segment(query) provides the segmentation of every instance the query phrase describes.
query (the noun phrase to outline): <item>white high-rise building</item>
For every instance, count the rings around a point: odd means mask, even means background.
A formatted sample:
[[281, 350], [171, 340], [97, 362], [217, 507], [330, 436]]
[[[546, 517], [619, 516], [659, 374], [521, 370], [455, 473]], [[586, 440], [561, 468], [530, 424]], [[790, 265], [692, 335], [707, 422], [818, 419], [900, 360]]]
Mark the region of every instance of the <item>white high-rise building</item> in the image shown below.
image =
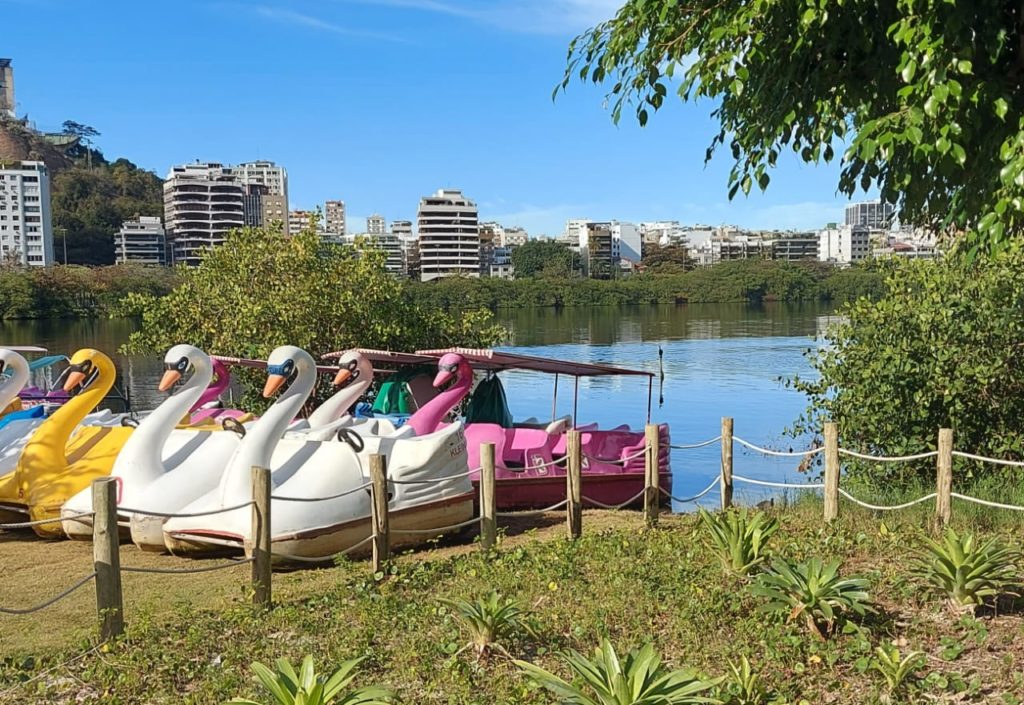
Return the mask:
[[386, 222], [384, 217], [379, 214], [373, 214], [367, 218], [366, 223], [367, 233], [375, 235], [384, 235], [386, 232]]
[[131, 263], [153, 265], [166, 265], [166, 248], [165, 231], [160, 217], [152, 217], [140, 216], [123, 222], [121, 229], [115, 235], [115, 260], [117, 264]]
[[641, 261], [642, 249], [642, 239], [639, 230], [635, 224], [613, 221], [609, 224], [612, 237], [612, 251], [613, 259], [617, 264], [623, 260], [635, 265]]
[[339, 237], [344, 236], [346, 232], [346, 214], [344, 201], [338, 200], [328, 200], [325, 204], [325, 217], [324, 228], [327, 233]]
[[47, 266], [54, 263], [50, 184], [47, 167], [41, 161], [21, 161], [23, 162], [0, 163], [0, 263], [15, 263], [26, 266]]
[[413, 236], [412, 222], [407, 220], [396, 220], [391, 222], [391, 233], [401, 239], [406, 240], [412, 238]]
[[850, 226], [861, 226], [877, 230], [888, 230], [892, 224], [895, 214], [895, 208], [892, 204], [878, 200], [854, 203], [845, 207], [845, 225]]
[[870, 239], [868, 227], [830, 224], [818, 233], [818, 260], [839, 265], [847, 265], [862, 261], [870, 255]]
[[277, 196], [284, 196], [287, 205], [288, 187], [287, 171], [283, 168], [270, 161], [255, 161], [240, 164], [232, 168], [242, 185], [256, 184], [267, 187], [267, 194]]
[[510, 248], [525, 245], [528, 240], [528, 234], [526, 230], [521, 227], [515, 226], [502, 228], [500, 235], [499, 241], [500, 247]]
[[441, 189], [435, 194], [421, 199], [418, 211], [418, 224], [420, 267], [421, 281], [428, 281], [442, 277], [456, 275], [479, 277], [479, 231], [477, 206], [474, 202], [466, 198], [460, 190]]
[[385, 268], [390, 274], [399, 275], [403, 273], [403, 256], [402, 241], [392, 233], [379, 234], [371, 233], [345, 235], [342, 239], [343, 244], [354, 244], [358, 240], [362, 240], [369, 247], [383, 251], [386, 255]]
[[218, 163], [198, 163], [172, 167], [164, 184], [164, 212], [167, 236], [172, 243], [173, 262], [197, 266], [201, 250], [223, 243], [228, 233], [244, 226], [244, 188], [233, 170]]

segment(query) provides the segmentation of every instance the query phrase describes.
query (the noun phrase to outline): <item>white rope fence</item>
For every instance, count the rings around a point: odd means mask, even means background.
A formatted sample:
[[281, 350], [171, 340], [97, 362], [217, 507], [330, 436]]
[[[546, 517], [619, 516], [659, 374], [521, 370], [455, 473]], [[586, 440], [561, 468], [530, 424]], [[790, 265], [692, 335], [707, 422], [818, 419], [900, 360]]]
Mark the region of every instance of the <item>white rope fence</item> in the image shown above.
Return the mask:
[[838, 454], [869, 461], [882, 462], [907, 462], [937, 457], [939, 451], [931, 451], [908, 455], [896, 456], [875, 455], [862, 453], [848, 449], [842, 448], [838, 448]]
[[50, 606], [68, 596], [91, 581], [98, 575], [96, 571], [84, 577], [62, 592], [42, 603], [29, 608], [20, 609], [16, 608], [8, 608], [0, 607], [0, 613], [14, 615], [27, 615], [37, 612]]
[[465, 521], [452, 525], [430, 529], [390, 529], [389, 534], [400, 534], [421, 535], [443, 533], [466, 527], [480, 522], [481, 517], [477, 515]]
[[953, 456], [976, 461], [1004, 466], [1015, 467], [1024, 467], [1024, 462], [992, 458], [954, 450], [952, 454]]
[[910, 501], [901, 504], [893, 505], [874, 505], [857, 498], [842, 488], [838, 488], [838, 491], [841, 496], [861, 507], [876, 511], [891, 511], [904, 509], [937, 498], [937, 493], [931, 493]]
[[494, 515], [498, 518], [523, 518], [542, 515], [543, 514], [558, 510], [564, 507], [568, 504], [568, 498], [548, 507], [538, 509], [521, 511], [502, 512], [498, 512]]
[[618, 504], [606, 504], [598, 500], [585, 496], [581, 496], [581, 502], [585, 505], [589, 503], [602, 509], [615, 510], [621, 509], [635, 502], [645, 495], [646, 487], [639, 492], [630, 498]]
[[789, 489], [822, 489], [825, 487], [824, 483], [791, 483], [768, 481], [756, 479], [734, 474], [732, 479], [746, 483], [761, 486]]
[[362, 540], [346, 549], [328, 556], [318, 557], [307, 557], [288, 554], [278, 552], [274, 552], [273, 555], [278, 558], [285, 561], [299, 563], [308, 563], [312, 564], [332, 562], [339, 558], [350, 554], [361, 548], [377, 537], [372, 532], [368, 537]]
[[586, 453], [582, 453], [583, 457], [594, 462], [616, 465], [622, 465], [645, 454], [649, 447], [645, 445], [637, 451], [631, 454], [621, 458], [608, 459], [604, 459], [593, 456]]
[[14, 523], [0, 524], [0, 530], [12, 530], [28, 528], [50, 524], [59, 523], [63, 521], [74, 521], [80, 523], [86, 524], [90, 523], [82, 520], [85, 518], [94, 516], [94, 512], [82, 512], [80, 513], [54, 518]]
[[995, 508], [1016, 511], [1024, 511], [1024, 506], [1005, 504], [986, 500], [954, 492], [950, 492], [950, 496], [954, 498], [980, 505]]
[[697, 449], [712, 445], [722, 440], [720, 435], [702, 442], [690, 444], [670, 444], [669, 447], [673, 449], [684, 450]]
[[708, 486], [692, 497], [684, 498], [677, 497], [663, 488], [659, 487], [659, 491], [664, 495], [677, 502], [682, 503], [695, 502], [703, 497], [719, 486], [721, 478], [721, 474], [717, 474]]
[[734, 435], [733, 440], [743, 446], [760, 453], [771, 456], [780, 457], [808, 457], [813, 456], [824, 451], [824, 447], [815, 448], [804, 451], [778, 451], [758, 446]]

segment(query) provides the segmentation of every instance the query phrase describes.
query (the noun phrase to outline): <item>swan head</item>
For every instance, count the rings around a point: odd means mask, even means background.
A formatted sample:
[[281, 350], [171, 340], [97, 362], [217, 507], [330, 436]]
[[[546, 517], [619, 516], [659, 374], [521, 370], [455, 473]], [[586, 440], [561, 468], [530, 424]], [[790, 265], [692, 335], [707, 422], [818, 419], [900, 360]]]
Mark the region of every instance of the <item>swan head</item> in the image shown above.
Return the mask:
[[194, 370], [202, 366], [209, 367], [211, 363], [208, 355], [194, 346], [186, 344], [179, 344], [170, 348], [164, 357], [164, 374], [159, 385], [159, 389], [162, 393], [167, 391], [185, 375], [190, 369]]
[[347, 351], [338, 360], [339, 369], [333, 382], [336, 387], [345, 387], [358, 380], [372, 381], [373, 375], [373, 367], [369, 360], [362, 354], [357, 351]]
[[472, 371], [468, 363], [463, 356], [457, 353], [447, 353], [442, 356], [438, 362], [438, 372], [434, 379], [433, 384], [434, 388], [441, 388], [452, 380], [466, 374], [467, 371]]
[[72, 356], [68, 366], [63, 374], [64, 380], [63, 388], [65, 392], [77, 394], [91, 387], [103, 373], [113, 373], [113, 364], [109, 357], [103, 353], [94, 349], [81, 349]]
[[277, 348], [268, 356], [267, 365], [268, 377], [263, 392], [264, 398], [270, 398], [280, 390], [282, 386], [300, 372], [315, 372], [315, 361], [307, 352], [297, 346], [285, 345]]
[[0, 348], [0, 377], [10, 374], [12, 376], [18, 372], [22, 372], [27, 375], [29, 371], [28, 363], [22, 355], [15, 351], [4, 348]]

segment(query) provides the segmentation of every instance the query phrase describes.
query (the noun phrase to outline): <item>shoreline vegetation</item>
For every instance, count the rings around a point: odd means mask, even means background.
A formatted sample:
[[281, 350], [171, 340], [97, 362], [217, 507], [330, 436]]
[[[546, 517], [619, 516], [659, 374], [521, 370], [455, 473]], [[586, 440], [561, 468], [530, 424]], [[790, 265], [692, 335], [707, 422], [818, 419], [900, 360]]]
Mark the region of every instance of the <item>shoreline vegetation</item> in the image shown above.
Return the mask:
[[[540, 276], [513, 280], [453, 277], [426, 283], [402, 281], [403, 294], [413, 303], [445, 310], [576, 307], [657, 304], [713, 303], [757, 303], [765, 301], [822, 301], [842, 304], [863, 296], [875, 300], [885, 293], [883, 264], [868, 264], [841, 269], [813, 262], [799, 263], [765, 260], [741, 260], [720, 263], [711, 267], [669, 274], [648, 273], [610, 280]], [[131, 293], [161, 298], [169, 294], [181, 282], [182, 274], [175, 269], [134, 265], [93, 267], [56, 265], [45, 269], [0, 267], [0, 319], [86, 318], [95, 317], [135, 317], [139, 312], [125, 302]]]

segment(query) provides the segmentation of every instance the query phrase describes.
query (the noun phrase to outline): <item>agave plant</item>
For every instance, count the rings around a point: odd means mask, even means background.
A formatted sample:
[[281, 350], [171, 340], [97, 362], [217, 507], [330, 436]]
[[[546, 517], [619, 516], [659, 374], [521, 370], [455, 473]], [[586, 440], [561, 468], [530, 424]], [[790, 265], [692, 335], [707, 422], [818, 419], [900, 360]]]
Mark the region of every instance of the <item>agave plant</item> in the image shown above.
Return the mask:
[[472, 601], [441, 599], [440, 601], [452, 608], [454, 617], [469, 634], [471, 640], [456, 653], [460, 653], [468, 648], [472, 648], [479, 658], [486, 655], [493, 649], [507, 656], [507, 651], [500, 642], [513, 638], [521, 631], [532, 635], [534, 631], [527, 612], [519, 607], [513, 600], [502, 599], [495, 590], [489, 596]]
[[670, 671], [661, 665], [661, 659], [649, 642], [638, 650], [630, 651], [621, 662], [608, 639], [603, 639], [600, 647], [596, 648], [591, 659], [573, 650], [562, 657], [574, 674], [574, 681], [570, 683], [542, 668], [523, 661], [514, 661], [522, 670], [539, 684], [556, 695], [564, 705], [688, 705], [702, 703], [718, 703], [710, 693], [723, 679], [702, 679], [695, 671], [688, 669]]
[[949, 527], [940, 542], [925, 538], [925, 545], [919, 556], [914, 572], [945, 596], [951, 606], [958, 611], [973, 611], [987, 599], [1010, 593], [1010, 589], [1018, 576], [1016, 564], [1019, 554], [995, 538], [979, 544], [971, 533], [959, 535]]
[[754, 568], [765, 560], [765, 547], [768, 540], [775, 534], [779, 527], [778, 520], [759, 512], [748, 513], [746, 509], [733, 510], [718, 514], [712, 514], [700, 508], [701, 520], [706, 529], [710, 545], [717, 553], [725, 569], [739, 575], [748, 575]]
[[[328, 679], [316, 674], [312, 657], [307, 655], [303, 661], [298, 674], [286, 659], [279, 659], [275, 662], [276, 672], [259, 662], [252, 664], [252, 668], [258, 680], [270, 694], [272, 699], [269, 703], [277, 705], [388, 705], [392, 696], [388, 690], [378, 687], [348, 688], [355, 677], [354, 669], [364, 659], [360, 658], [346, 661]], [[270, 705], [247, 699], [230, 700], [228, 705]]]
[[762, 685], [759, 674], [753, 670], [747, 657], [742, 655], [739, 663], [729, 663], [730, 671], [719, 697], [725, 705], [765, 705], [773, 700], [773, 694]]
[[821, 637], [830, 634], [839, 620], [849, 613], [861, 616], [873, 611], [867, 591], [869, 584], [867, 579], [859, 577], [843, 578], [839, 576], [839, 561], [834, 561], [826, 565], [819, 557], [796, 565], [782, 558], [776, 558], [751, 588], [753, 593], [769, 600], [761, 609], [766, 612], [786, 614], [787, 622], [802, 618], [810, 631]]
[[876, 655], [871, 662], [871, 668], [879, 672], [884, 679], [890, 695], [899, 692], [910, 682], [916, 678], [916, 672], [923, 664], [923, 653], [918, 651], [913, 651], [902, 657], [898, 648], [891, 645], [884, 645], [876, 648]]

